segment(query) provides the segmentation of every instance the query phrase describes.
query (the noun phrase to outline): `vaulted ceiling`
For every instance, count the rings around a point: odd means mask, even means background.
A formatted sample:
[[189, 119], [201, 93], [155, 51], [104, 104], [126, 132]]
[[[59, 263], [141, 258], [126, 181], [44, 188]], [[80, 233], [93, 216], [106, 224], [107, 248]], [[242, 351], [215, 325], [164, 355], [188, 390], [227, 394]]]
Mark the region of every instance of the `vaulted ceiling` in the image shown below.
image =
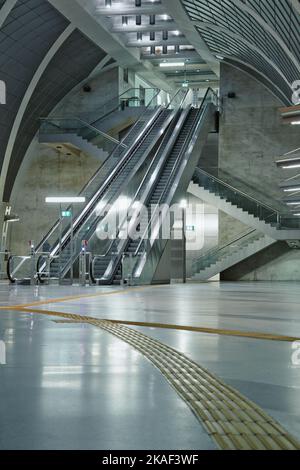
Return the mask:
[[46, 116], [71, 89], [87, 77], [95, 68], [100, 69], [115, 60], [116, 64], [134, 69], [145, 79], [157, 87], [172, 90], [184, 83], [194, 87], [211, 85], [218, 86], [220, 62], [224, 62], [247, 72], [263, 83], [287, 105], [292, 103], [293, 83], [300, 80], [300, 0], [0, 0], [0, 79], [6, 82], [8, 106], [0, 106], [0, 198], [9, 200], [14, 181], [27, 149], [38, 127], [39, 116]]

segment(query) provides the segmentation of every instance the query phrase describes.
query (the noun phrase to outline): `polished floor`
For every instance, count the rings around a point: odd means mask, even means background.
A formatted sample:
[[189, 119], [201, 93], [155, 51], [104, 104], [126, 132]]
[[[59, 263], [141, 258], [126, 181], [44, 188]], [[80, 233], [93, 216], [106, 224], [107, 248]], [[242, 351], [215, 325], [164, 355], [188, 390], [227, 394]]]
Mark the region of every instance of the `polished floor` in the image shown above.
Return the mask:
[[[164, 323], [287, 335], [300, 336], [300, 291], [298, 283], [208, 283], [142, 288], [121, 288], [43, 287], [35, 288], [0, 285], [0, 339], [6, 344], [6, 364], [0, 366], [0, 449], [215, 449], [215, 444], [184, 402], [168, 384], [158, 370], [131, 347], [95, 326], [77, 323], [57, 323], [50, 311], [87, 315], [94, 318]], [[294, 350], [291, 342], [275, 341], [132, 326], [133, 328], [157, 339], [183, 353], [211, 371], [259, 405], [282, 424], [295, 437], [300, 438], [300, 367], [292, 361]], [[10, 306], [36, 304], [35, 308], [49, 311], [49, 316], [27, 311], [10, 310]]]

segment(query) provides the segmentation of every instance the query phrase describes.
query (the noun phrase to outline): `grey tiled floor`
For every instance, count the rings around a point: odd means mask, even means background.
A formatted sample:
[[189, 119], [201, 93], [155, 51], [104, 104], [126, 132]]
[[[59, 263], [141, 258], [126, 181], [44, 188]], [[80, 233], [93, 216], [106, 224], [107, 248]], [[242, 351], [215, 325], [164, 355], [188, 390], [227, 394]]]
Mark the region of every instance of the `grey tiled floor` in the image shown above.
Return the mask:
[[[49, 317], [9, 310], [9, 306], [71, 295], [111, 292], [112, 288], [11, 287], [1, 284], [0, 289], [0, 305], [8, 308], [0, 312], [0, 339], [7, 343], [7, 365], [0, 367], [0, 449], [212, 449], [214, 445], [194, 416], [154, 367], [128, 346], [105, 332], [88, 325], [53, 323]], [[177, 285], [130, 291], [118, 294], [73, 300], [61, 303], [48, 304], [40, 308], [104, 318], [145, 321], [257, 331], [300, 336], [300, 289], [297, 283], [214, 283], [194, 285]], [[293, 366], [291, 360], [292, 351], [290, 343], [286, 343], [167, 330], [134, 327], [180, 350], [230, 383], [273, 415], [295, 435], [300, 438], [300, 368]]]

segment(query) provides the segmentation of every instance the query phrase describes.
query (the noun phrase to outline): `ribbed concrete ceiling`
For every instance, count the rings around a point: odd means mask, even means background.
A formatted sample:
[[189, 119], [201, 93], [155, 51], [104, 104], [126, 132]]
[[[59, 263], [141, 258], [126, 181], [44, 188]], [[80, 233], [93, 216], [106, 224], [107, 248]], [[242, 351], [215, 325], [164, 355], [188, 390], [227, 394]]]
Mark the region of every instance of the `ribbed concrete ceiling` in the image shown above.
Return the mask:
[[218, 78], [215, 73], [208, 65], [196, 48], [186, 36], [172, 16], [167, 5], [163, 1], [137, 0], [96, 0], [94, 4], [94, 14], [99, 23], [103, 26], [127, 48], [138, 50], [142, 60], [154, 66], [153, 73], [163, 73], [166, 79], [178, 86], [186, 82], [191, 86], [198, 86], [218, 83]]
[[201, 38], [217, 58], [228, 62], [252, 74], [266, 84], [286, 103], [292, 103], [292, 83], [300, 78], [300, 26], [299, 1], [287, 0], [180, 0], [191, 22]]

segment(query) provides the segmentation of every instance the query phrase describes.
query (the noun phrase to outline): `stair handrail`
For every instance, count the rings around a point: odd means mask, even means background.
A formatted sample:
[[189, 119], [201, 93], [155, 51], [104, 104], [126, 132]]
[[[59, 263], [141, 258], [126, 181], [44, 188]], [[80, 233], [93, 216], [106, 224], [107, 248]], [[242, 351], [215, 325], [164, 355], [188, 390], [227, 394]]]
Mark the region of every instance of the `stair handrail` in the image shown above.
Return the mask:
[[[132, 91], [138, 90], [136, 91], [140, 92], [140, 89], [138, 88], [130, 88], [130, 89], [124, 92], [116, 97], [111, 99], [110, 101], [115, 101], [116, 99], [119, 101], [118, 106], [117, 106], [101, 116], [99, 118], [95, 119], [92, 120], [91, 124], [95, 124], [97, 122], [101, 121], [114, 112], [120, 109], [121, 103], [122, 98], [127, 94]], [[157, 91], [161, 91], [157, 88], [152, 88], [148, 87], [150, 88], [143, 88], [143, 90], [147, 91], [152, 90], [155, 94]], [[110, 102], [108, 101], [107, 103], [102, 106], [103, 107], [104, 107]], [[132, 98], [128, 98], [129, 101]]]
[[[108, 104], [112, 102], [114, 103], [118, 101], [119, 103], [117, 107], [116, 105], [113, 109], [97, 118], [98, 119], [92, 119], [91, 125], [101, 120], [102, 120], [110, 114], [116, 111], [120, 108], [120, 100], [127, 94], [135, 90], [140, 91], [139, 87], [138, 89], [133, 87], [122, 93], [110, 99], [106, 102], [101, 105], [101, 109], [105, 108]], [[154, 93], [154, 95], [150, 100], [147, 106], [146, 107], [150, 106], [149, 105], [153, 100], [159, 94], [161, 90], [158, 88], [149, 88], [144, 88], [145, 92], [146, 91], [152, 90]], [[52, 119], [56, 120], [66, 118], [71, 118], [71, 116], [60, 116], [50, 115], [52, 116], [48, 116], [48, 118], [52, 118]], [[91, 114], [94, 114], [98, 111], [94, 110], [96, 111], [91, 112]], [[88, 113], [79, 113], [82, 115], [86, 115]], [[81, 119], [80, 115], [78, 116], [74, 116], [76, 117], [80, 119]], [[42, 117], [41, 119], [48, 119], [46, 117]]]
[[198, 258], [192, 262], [192, 267], [197, 264], [203, 259], [213, 254], [218, 253], [223, 250], [232, 245], [255, 233], [255, 232], [258, 234], [262, 233], [260, 232], [256, 229], [249, 229], [246, 231], [240, 232], [240, 234], [235, 237], [225, 244], [221, 246], [217, 246], [210, 249], [206, 251]]
[[79, 118], [52, 118], [48, 117], [50, 118], [40, 118], [41, 123], [49, 123], [53, 126], [63, 130], [65, 129], [68, 130], [66, 128], [58, 126], [57, 124], [54, 124], [54, 121], [59, 122], [69, 121], [73, 121], [81, 123], [83, 126], [83, 128], [88, 128], [92, 130], [94, 132], [98, 134], [117, 145], [119, 145], [125, 148], [129, 147], [121, 141], [118, 140], [114, 138], [108, 134], [100, 130], [91, 124], [88, 123]]
[[195, 170], [195, 174], [199, 173], [215, 181], [221, 185], [226, 187], [238, 194], [240, 194], [247, 199], [253, 200], [252, 201], [256, 204], [265, 208], [277, 215], [277, 219], [278, 223], [280, 222], [280, 218], [281, 216], [280, 212], [276, 209], [266, 204], [252, 196], [247, 194], [244, 192], [236, 188], [228, 183], [223, 181], [217, 177], [214, 176], [204, 170], [197, 167]]

